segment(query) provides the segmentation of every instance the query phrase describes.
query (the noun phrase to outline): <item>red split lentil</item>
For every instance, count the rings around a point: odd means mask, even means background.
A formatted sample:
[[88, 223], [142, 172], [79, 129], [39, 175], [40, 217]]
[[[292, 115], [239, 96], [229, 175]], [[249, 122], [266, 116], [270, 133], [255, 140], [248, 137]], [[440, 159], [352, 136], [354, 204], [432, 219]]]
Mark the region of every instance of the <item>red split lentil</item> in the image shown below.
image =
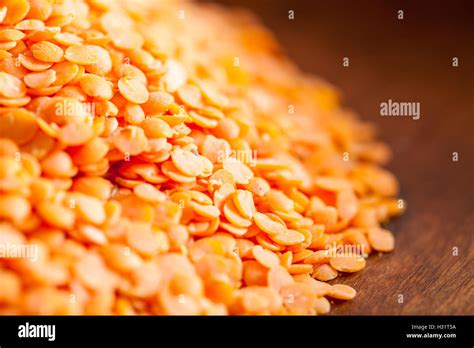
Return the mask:
[[[339, 106], [338, 93], [326, 82], [303, 74], [282, 54], [272, 36], [251, 16], [238, 16], [233, 12], [187, 1], [0, 0], [0, 246], [25, 243], [36, 248], [38, 260], [0, 255], [0, 314], [46, 314], [259, 315], [322, 315], [329, 312], [332, 304], [328, 299], [349, 300], [356, 296], [356, 290], [347, 285], [329, 284], [341, 274], [361, 271], [366, 265], [367, 253], [393, 251], [395, 239], [381, 224], [402, 213], [406, 202], [397, 199], [398, 185], [396, 177], [381, 167], [391, 156], [387, 146], [375, 140], [372, 128]], [[338, 247], [363, 247], [353, 255], [338, 254]], [[351, 153], [351, 161], [343, 161], [344, 152]], [[186, 11], [186, 20], [179, 19], [180, 11]]]

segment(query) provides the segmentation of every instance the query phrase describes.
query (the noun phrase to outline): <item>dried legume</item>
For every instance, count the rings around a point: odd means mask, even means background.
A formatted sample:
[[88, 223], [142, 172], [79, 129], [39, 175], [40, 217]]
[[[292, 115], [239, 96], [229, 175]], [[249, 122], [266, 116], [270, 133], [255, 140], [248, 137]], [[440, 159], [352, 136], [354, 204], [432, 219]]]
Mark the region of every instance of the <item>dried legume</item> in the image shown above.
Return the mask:
[[[3, 0], [0, 4], [0, 243], [35, 244], [39, 251], [38, 264], [22, 258], [17, 265], [0, 257], [0, 314], [151, 314], [156, 315], [211, 314], [327, 314], [332, 307], [326, 297], [350, 301], [357, 292], [347, 285], [325, 283], [343, 273], [360, 271], [367, 265], [364, 253], [392, 251], [395, 237], [380, 225], [406, 209], [404, 201], [395, 199], [399, 188], [395, 176], [378, 166], [389, 159], [389, 148], [375, 140], [371, 130], [354, 117], [347, 117], [339, 107], [337, 95], [328, 84], [307, 78], [278, 53], [274, 39], [256, 23], [251, 23], [252, 30], [235, 25], [234, 12], [204, 8], [199, 3], [166, 1], [157, 5], [153, 0], [97, 1]], [[189, 16], [182, 22], [175, 14], [182, 10], [202, 12], [206, 16]], [[339, 247], [363, 247], [350, 255], [337, 253]], [[351, 161], [343, 163], [340, 152], [353, 150]], [[299, 115], [288, 115], [287, 105], [294, 105]], [[236, 69], [231, 55], [246, 63]]]

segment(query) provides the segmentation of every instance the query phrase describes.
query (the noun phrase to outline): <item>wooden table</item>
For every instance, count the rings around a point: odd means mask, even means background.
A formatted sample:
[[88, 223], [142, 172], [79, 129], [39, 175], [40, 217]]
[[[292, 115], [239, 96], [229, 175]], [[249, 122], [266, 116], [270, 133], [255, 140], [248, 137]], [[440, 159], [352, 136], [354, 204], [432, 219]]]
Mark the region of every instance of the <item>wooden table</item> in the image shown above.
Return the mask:
[[[358, 296], [352, 301], [334, 304], [332, 314], [376, 314], [380, 315], [405, 314], [474, 314], [473, 246], [474, 218], [474, 1], [423, 1], [409, 2], [345, 1], [221, 0], [225, 4], [245, 6], [256, 12], [273, 31], [288, 53], [303, 70], [325, 78], [339, 88], [344, 96], [344, 104], [358, 112], [363, 119], [376, 123], [380, 131], [380, 138], [392, 145], [394, 157], [389, 166], [401, 182], [401, 195], [408, 203], [407, 213], [387, 226], [396, 236], [396, 250], [391, 254], [370, 256], [367, 267], [362, 272], [336, 279], [357, 288]], [[409, 118], [380, 116], [380, 103], [389, 100], [421, 103], [421, 118], [415, 121]], [[342, 67], [342, 57], [349, 57], [350, 67]], [[452, 67], [452, 57], [459, 57], [459, 67]], [[295, 20], [289, 21], [288, 10], [295, 10]], [[396, 19], [399, 9], [404, 11], [404, 20]], [[453, 162], [453, 152], [459, 153], [459, 162]], [[459, 254], [453, 256], [456, 247]]]

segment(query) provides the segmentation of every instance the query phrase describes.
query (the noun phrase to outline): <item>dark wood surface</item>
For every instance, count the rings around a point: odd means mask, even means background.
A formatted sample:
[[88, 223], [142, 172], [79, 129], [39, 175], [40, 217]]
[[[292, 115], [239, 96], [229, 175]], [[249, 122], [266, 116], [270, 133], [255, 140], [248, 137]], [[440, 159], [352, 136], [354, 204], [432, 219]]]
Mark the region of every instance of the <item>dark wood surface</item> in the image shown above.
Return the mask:
[[[474, 218], [474, 1], [414, 1], [345, 1], [221, 0], [224, 4], [249, 8], [260, 16], [266, 25], [270, 27], [291, 58], [304, 70], [322, 77], [338, 87], [344, 97], [344, 104], [358, 112], [362, 118], [376, 123], [380, 131], [380, 138], [390, 144], [394, 152], [394, 158], [388, 166], [400, 180], [402, 197], [408, 202], [408, 210], [403, 216], [389, 223], [388, 228], [396, 234], [396, 250], [391, 254], [370, 256], [367, 268], [356, 274], [336, 279], [357, 288], [358, 296], [352, 301], [334, 304], [333, 315], [451, 314], [462, 315], [474, 314], [473, 246]], [[421, 103], [421, 118], [416, 121], [408, 118], [380, 116], [380, 103], [389, 100]], [[350, 57], [350, 67], [342, 67], [342, 57]], [[459, 68], [452, 67], [452, 57], [459, 57]], [[404, 21], [397, 20], [398, 9], [404, 10]], [[289, 9], [295, 10], [295, 20], [288, 20]], [[459, 162], [452, 162], [453, 151], [459, 153]], [[458, 256], [453, 255], [453, 248], [458, 248]]]

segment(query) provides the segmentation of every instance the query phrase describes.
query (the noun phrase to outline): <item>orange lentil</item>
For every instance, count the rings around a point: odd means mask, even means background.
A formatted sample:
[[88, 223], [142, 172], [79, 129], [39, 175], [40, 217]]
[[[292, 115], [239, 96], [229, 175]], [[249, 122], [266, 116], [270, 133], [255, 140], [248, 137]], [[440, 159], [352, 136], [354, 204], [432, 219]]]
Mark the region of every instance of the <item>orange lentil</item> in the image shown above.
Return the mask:
[[92, 290], [98, 290], [103, 287], [107, 285], [110, 280], [111, 276], [107, 269], [103, 259], [98, 255], [94, 253], [91, 253], [80, 259], [74, 266], [74, 271], [78, 278], [81, 283], [88, 288]]
[[[161, 113], [166, 112], [174, 101], [174, 99], [172, 95], [168, 93], [159, 91], [161, 92], [153, 92], [149, 93], [149, 98], [147, 102], [142, 105], [144, 111], [148, 114], [157, 114]], [[140, 82], [140, 78], [135, 75], [130, 75], [136, 80]], [[131, 76], [128, 74], [124, 76]]]
[[8, 58], [11, 58], [12, 57], [12, 53], [9, 52], [3, 49], [0, 49], [0, 60], [4, 60]]
[[59, 204], [55, 203], [45, 202], [41, 202], [36, 208], [40, 216], [45, 222], [54, 227], [68, 229], [72, 228], [75, 221], [75, 215], [72, 209], [67, 208]]
[[78, 165], [90, 164], [98, 162], [106, 156], [109, 149], [109, 145], [104, 139], [100, 138], [93, 138], [93, 139], [81, 146], [71, 151], [71, 157], [74, 163]]
[[65, 86], [60, 89], [60, 91], [56, 93], [56, 96], [61, 97], [67, 98], [71, 98], [81, 102], [85, 102], [86, 101], [88, 97], [87, 96], [82, 90], [79, 86]]
[[212, 203], [212, 199], [206, 194], [202, 192], [194, 190], [189, 190], [191, 191], [187, 191], [186, 193], [192, 200], [197, 202], [201, 204], [207, 205], [211, 205]]
[[34, 58], [40, 61], [47, 62], [59, 62], [63, 58], [64, 52], [62, 48], [50, 42], [46, 41], [41, 41], [34, 44], [30, 47], [32, 54]]
[[[145, 74], [145, 73], [138, 68], [130, 64], [123, 64], [118, 67], [119, 68], [115, 67], [116, 73], [119, 77], [123, 77], [128, 76], [135, 78], [141, 82], [145, 85], [147, 84], [147, 78]], [[151, 99], [156, 97], [156, 92], [153, 92], [149, 94], [150, 100], [146, 103], [152, 103]], [[169, 96], [172, 98], [170, 94]]]
[[12, 49], [17, 46], [17, 42], [13, 41], [6, 41], [4, 42], [0, 42], [0, 49], [7, 50], [7, 51]]
[[[372, 129], [340, 109], [336, 93], [327, 83], [310, 81], [281, 55], [275, 56], [275, 40], [255, 22], [252, 27], [252, 40], [258, 37], [258, 57], [249, 49], [246, 28], [238, 26], [233, 10], [212, 11], [202, 7], [205, 22], [192, 15], [185, 22], [167, 14], [183, 10], [192, 14], [202, 6], [198, 3], [166, 1], [158, 5], [149, 0], [131, 10], [126, 3], [97, 0], [55, 1], [47, 0], [1, 0], [0, 5], [0, 227], [0, 243], [36, 243], [39, 251], [39, 264], [21, 260], [16, 267], [0, 258], [0, 300], [9, 314], [154, 314], [249, 314], [253, 315], [296, 314], [327, 314], [332, 306], [327, 298], [350, 300], [357, 292], [347, 285], [326, 283], [341, 274], [361, 271], [370, 260], [366, 255], [337, 254], [338, 247], [363, 247], [362, 252], [390, 252], [395, 246], [394, 235], [379, 226], [406, 210], [406, 202], [397, 199], [399, 187], [395, 176], [381, 167], [391, 157], [388, 147], [375, 139]], [[349, 167], [340, 165], [340, 144], [354, 153]], [[244, 64], [238, 69], [221, 52], [238, 52]], [[286, 108], [296, 100], [306, 101], [298, 104], [298, 123]], [[203, 43], [202, 37], [214, 37], [218, 26], [220, 39]], [[77, 302], [70, 302], [66, 289], [77, 296]]]
[[15, 29], [22, 30], [30, 30], [35, 31], [44, 28], [44, 24], [42, 21], [34, 19], [28, 19], [17, 23], [14, 27]]
[[286, 196], [283, 192], [275, 190], [270, 190], [266, 193], [265, 197], [267, 202], [274, 210], [282, 212], [292, 212], [294, 209], [294, 202]]
[[138, 125], [142, 123], [145, 119], [145, 115], [142, 108], [137, 104], [128, 103], [125, 107], [124, 115], [124, 119], [130, 124], [134, 125]]
[[78, 65], [68, 62], [63, 62], [53, 65], [51, 69], [56, 72], [56, 78], [54, 82], [53, 80], [54, 85], [60, 85], [62, 86], [72, 81], [77, 75], [79, 71], [79, 69]]
[[3, 303], [14, 303], [20, 298], [21, 292], [21, 286], [22, 288], [21, 280], [18, 275], [11, 271], [2, 269], [0, 272], [0, 280], [2, 284], [2, 288], [0, 290], [0, 301]]
[[7, 98], [16, 98], [23, 97], [26, 92], [26, 87], [21, 80], [14, 76], [4, 72], [0, 72], [0, 95]]
[[245, 236], [248, 230], [247, 227], [242, 227], [236, 226], [232, 224], [227, 222], [222, 221], [219, 223], [219, 227], [220, 227], [226, 231], [238, 237]]
[[256, 260], [262, 265], [268, 268], [272, 268], [278, 266], [280, 263], [278, 256], [271, 251], [264, 249], [261, 245], [257, 245], [252, 248], [252, 253]]
[[202, 155], [207, 157], [212, 163], [221, 162], [226, 158], [228, 153], [230, 153], [230, 146], [226, 140], [216, 138], [212, 135], [207, 135], [201, 145], [200, 148]]
[[[148, 137], [155, 138], [160, 138], [162, 137], [171, 138], [173, 134], [170, 126], [164, 121], [158, 118], [154, 117], [146, 117], [141, 125], [140, 125], [143, 129], [145, 133]], [[136, 106], [139, 107], [139, 105]], [[143, 108], [142, 111], [143, 113]]]
[[25, 109], [17, 108], [15, 109], [4, 109], [0, 111], [0, 137], [2, 137], [10, 139], [21, 145], [26, 143], [33, 139], [38, 129], [36, 123], [34, 114]]
[[301, 261], [302, 261], [313, 255], [314, 252], [310, 250], [306, 249], [303, 250], [294, 254], [292, 258], [294, 263]]
[[254, 174], [250, 168], [238, 160], [231, 158], [227, 158], [223, 163], [223, 168], [231, 172], [237, 184], [248, 184], [250, 179], [254, 178]]
[[336, 203], [336, 207], [338, 211], [338, 215], [340, 218], [349, 220], [353, 218], [356, 214], [358, 209], [358, 200], [356, 196], [353, 191], [349, 190], [345, 190], [337, 192]]
[[0, 8], [0, 22], [4, 23], [2, 22], [5, 20], [8, 9], [6, 6], [2, 6], [4, 7]]
[[50, 86], [56, 79], [56, 72], [51, 69], [39, 72], [34, 72], [27, 74], [24, 78], [24, 82], [28, 87], [38, 89], [44, 88]]
[[45, 70], [49, 68], [53, 65], [53, 64], [54, 63], [41, 61], [33, 57], [33, 56], [30, 51], [25, 54], [19, 54], [18, 59], [19, 63], [25, 68], [32, 71], [41, 71]]
[[256, 210], [251, 192], [244, 190], [238, 190], [234, 193], [233, 197], [233, 201], [236, 207], [242, 215], [243, 216], [248, 219], [252, 219], [254, 214], [255, 214]]
[[304, 274], [311, 273], [313, 270], [313, 265], [307, 264], [292, 264], [286, 269], [288, 270], [290, 274]]
[[0, 31], [0, 41], [15, 41], [20, 40], [25, 37], [25, 34], [22, 32], [16, 29], [5, 29]]
[[295, 230], [287, 229], [286, 230], [280, 233], [274, 234], [269, 234], [270, 239], [271, 239], [281, 245], [295, 245], [300, 243], [304, 241], [305, 237], [303, 234]]
[[83, 91], [89, 96], [107, 100], [112, 98], [113, 94], [112, 86], [103, 78], [99, 76], [91, 74], [85, 74], [80, 78], [79, 83]]
[[166, 200], [166, 195], [162, 192], [157, 189], [153, 186], [147, 183], [143, 183], [138, 185], [134, 187], [134, 193], [140, 198], [146, 201], [155, 203], [160, 202], [162, 202]]
[[99, 46], [91, 45], [74, 45], [68, 47], [65, 52], [64, 58], [69, 61], [76, 64], [87, 65], [93, 64], [98, 62], [99, 58], [99, 54], [97, 52]]
[[272, 251], [280, 251], [284, 249], [284, 247], [278, 244], [273, 241], [264, 233], [260, 233], [255, 236], [257, 243], [261, 245], [265, 248]]
[[186, 175], [191, 176], [196, 176], [202, 173], [203, 169], [204, 169], [202, 163], [199, 159], [198, 155], [197, 155], [190, 151], [184, 151], [181, 149], [176, 149], [171, 152], [171, 158], [176, 168], [181, 172]]
[[341, 300], [348, 300], [353, 299], [356, 295], [356, 290], [351, 287], [347, 285], [341, 284], [336, 284], [330, 287], [332, 288], [328, 291], [328, 296]]
[[247, 239], [237, 239], [237, 245], [238, 253], [241, 258], [244, 258], [249, 256], [251, 252], [253, 247], [255, 244], [251, 241]]
[[43, 27], [41, 28], [33, 31], [28, 35], [28, 39], [32, 41], [38, 42], [39, 41], [44, 41], [53, 38], [56, 34], [60, 32], [61, 28], [59, 27]]
[[361, 252], [369, 254], [371, 253], [372, 249], [368, 240], [365, 234], [360, 230], [356, 228], [348, 228], [350, 229], [346, 229], [343, 233], [344, 234], [343, 239], [345, 244], [350, 244], [358, 246], [360, 246], [361, 250]]
[[52, 177], [69, 177], [75, 175], [77, 171], [74, 166], [71, 157], [66, 152], [62, 151], [56, 151], [49, 154], [46, 158], [42, 159], [41, 164], [42, 169], [45, 174]]
[[5, 72], [18, 78], [21, 79], [28, 73], [27, 69], [24, 68], [21, 63], [21, 53], [15, 58], [12, 57], [6, 58], [0, 61], [0, 67], [2, 72]]
[[220, 138], [223, 138], [228, 140], [235, 139], [239, 136], [240, 129], [236, 122], [234, 120], [225, 118], [218, 121], [218, 122], [214, 130], [213, 131], [214, 134]]
[[180, 172], [173, 163], [172, 161], [167, 161], [162, 164], [161, 169], [163, 172], [163, 174], [175, 181], [181, 183], [192, 183], [196, 181], [195, 177], [193, 176], [188, 176]]
[[92, 225], [81, 225], [78, 230], [78, 236], [87, 242], [99, 245], [103, 245], [107, 243], [107, 238], [102, 230]]
[[3, 24], [8, 25], [14, 24], [22, 20], [26, 16], [30, 9], [30, 3], [26, 0], [3, 0], [1, 6], [6, 9], [6, 15], [3, 20]]
[[208, 188], [209, 192], [214, 193], [214, 191], [226, 184], [233, 188], [235, 185], [235, 181], [233, 176], [230, 172], [223, 169], [219, 169], [214, 172], [211, 176], [208, 181]]
[[292, 264], [293, 260], [293, 253], [290, 251], [286, 251], [285, 253], [280, 256], [280, 261], [281, 265], [287, 269]]
[[267, 282], [268, 286], [278, 291], [279, 291], [284, 287], [290, 285], [294, 283], [294, 281], [290, 274], [286, 269], [281, 266], [277, 266], [269, 270], [267, 278]]
[[368, 229], [368, 238], [369, 242], [373, 249], [383, 252], [389, 252], [394, 249], [395, 241], [393, 236], [391, 232], [381, 228], [375, 227]]
[[99, 46], [96, 46], [92, 49], [94, 50], [94, 54], [98, 56], [97, 62], [92, 63], [85, 66], [85, 70], [89, 73], [94, 74], [101, 76], [107, 75], [112, 69], [112, 61], [109, 52], [105, 49]]
[[62, 45], [67, 46], [81, 45], [83, 43], [83, 39], [80, 37], [76, 35], [69, 33], [57, 33], [54, 37], [55, 40]]
[[370, 207], [366, 208], [360, 208], [353, 220], [353, 225], [359, 227], [373, 227], [378, 226], [377, 211], [375, 208]]
[[201, 204], [194, 202], [190, 202], [189, 205], [193, 210], [195, 213], [203, 217], [208, 218], [217, 218], [220, 214], [220, 210], [216, 207], [212, 205], [207, 205]]
[[186, 85], [181, 87], [176, 91], [178, 96], [184, 104], [190, 107], [195, 108], [199, 108], [201, 105], [201, 93], [198, 87], [197, 87], [193, 85]]
[[327, 294], [331, 288], [331, 285], [327, 283], [320, 281], [317, 280], [311, 277], [309, 274], [305, 273], [306, 274], [301, 274], [293, 275], [293, 279], [297, 282], [301, 282], [310, 285], [317, 294], [319, 296], [323, 296]]
[[256, 212], [253, 217], [256, 224], [260, 229], [266, 233], [270, 234], [276, 234], [283, 233], [286, 231], [286, 227], [284, 223], [277, 220], [271, 216], [267, 214], [259, 213], [261, 212]]
[[123, 97], [129, 101], [138, 104], [142, 104], [148, 101], [149, 95], [148, 91], [143, 83], [137, 79], [130, 76], [126, 76], [119, 79], [118, 86], [119, 90]]
[[106, 216], [103, 204], [100, 200], [94, 197], [83, 194], [75, 194], [71, 199], [73, 202], [75, 207], [77, 208], [78, 216], [87, 222], [98, 225], [102, 224], [105, 220]]
[[330, 259], [329, 263], [332, 267], [338, 271], [343, 272], [347, 272], [351, 273], [353, 272], [357, 272], [361, 270], [365, 267], [366, 263], [365, 259], [363, 257], [351, 256], [338, 256]]
[[62, 144], [75, 146], [76, 145], [81, 145], [85, 143], [93, 137], [93, 129], [91, 125], [86, 123], [79, 123], [75, 124], [71, 123], [63, 126], [59, 131], [58, 138]]
[[56, 93], [60, 90], [62, 86], [49, 86], [40, 89], [36, 89], [32, 90], [33, 89], [28, 89], [28, 93], [29, 93], [33, 96], [47, 96], [52, 95]]
[[318, 315], [322, 315], [327, 314], [330, 310], [331, 306], [329, 301], [324, 297], [320, 297], [315, 300], [314, 307], [315, 310]]
[[248, 184], [245, 185], [245, 188], [250, 191], [255, 195], [259, 197], [263, 196], [270, 190], [270, 186], [267, 181], [266, 181], [262, 178], [257, 177], [250, 179]]
[[327, 263], [329, 260], [329, 252], [326, 250], [318, 250], [314, 252], [310, 255], [311, 256], [306, 257], [303, 262], [312, 264]]
[[109, 198], [111, 193], [112, 185], [109, 181], [103, 178], [99, 177], [81, 177], [74, 181], [73, 190], [87, 194], [95, 197], [105, 201]]
[[141, 128], [133, 126], [127, 126], [121, 130], [114, 133], [112, 140], [114, 145], [123, 153], [128, 153], [131, 155], [136, 155], [146, 150], [148, 144], [148, 140], [145, 135], [143, 130]]
[[28, 153], [21, 153], [21, 160], [24, 171], [26, 172], [33, 177], [36, 177], [40, 176], [41, 172], [41, 168], [39, 163], [37, 159], [32, 155]]
[[223, 211], [226, 218], [234, 225], [238, 227], [249, 227], [251, 224], [251, 220], [247, 219], [241, 215], [240, 214], [232, 200], [228, 200], [224, 205], [223, 207]]
[[101, 249], [101, 253], [103, 257], [105, 262], [112, 268], [120, 272], [129, 272], [134, 269], [140, 266], [143, 262], [141, 258], [132, 250], [130, 248], [120, 244], [105, 244]]
[[71, 85], [73, 85], [78, 84], [78, 83], [80, 79], [85, 73], [85, 66], [83, 65], [78, 65], [78, 69], [79, 69], [77, 73], [74, 77], [69, 83]]
[[334, 191], [338, 191], [352, 188], [350, 182], [344, 179], [332, 177], [326, 177], [322, 176], [317, 178], [316, 177], [315, 183], [317, 186], [321, 188], [332, 192]]
[[262, 286], [266, 285], [267, 281], [268, 267], [264, 266], [259, 262], [252, 260], [247, 260], [249, 261], [244, 261], [243, 266], [243, 279], [247, 286], [256, 285]]
[[312, 276], [317, 279], [321, 281], [328, 281], [334, 279], [338, 276], [338, 274], [337, 270], [326, 264], [322, 264], [320, 265], [315, 267]]
[[[5, 138], [0, 138], [0, 154], [4, 159], [5, 157], [4, 156], [8, 157], [12, 156], [11, 157], [15, 156], [15, 153], [19, 152], [19, 146], [12, 140]], [[6, 169], [6, 167], [3, 168]]]
[[43, 21], [47, 19], [52, 14], [53, 10], [53, 6], [50, 0], [30, 0], [30, 8], [26, 18], [33, 19], [37, 19]]
[[315, 292], [311, 286], [304, 283], [294, 282], [294, 283], [283, 287], [280, 291], [283, 300], [283, 304], [285, 308], [290, 314], [301, 315], [315, 314], [313, 309], [315, 306], [317, 297]]
[[5, 195], [0, 198], [0, 217], [11, 220], [15, 222], [19, 222], [25, 219], [29, 215], [31, 208], [29, 201], [22, 197], [14, 195]]
[[151, 257], [158, 254], [159, 252], [168, 248], [168, 241], [166, 236], [164, 232], [158, 231], [160, 232], [152, 231], [147, 225], [139, 224], [135, 224], [129, 227], [126, 237], [128, 245], [129, 245], [138, 253], [146, 257]]

